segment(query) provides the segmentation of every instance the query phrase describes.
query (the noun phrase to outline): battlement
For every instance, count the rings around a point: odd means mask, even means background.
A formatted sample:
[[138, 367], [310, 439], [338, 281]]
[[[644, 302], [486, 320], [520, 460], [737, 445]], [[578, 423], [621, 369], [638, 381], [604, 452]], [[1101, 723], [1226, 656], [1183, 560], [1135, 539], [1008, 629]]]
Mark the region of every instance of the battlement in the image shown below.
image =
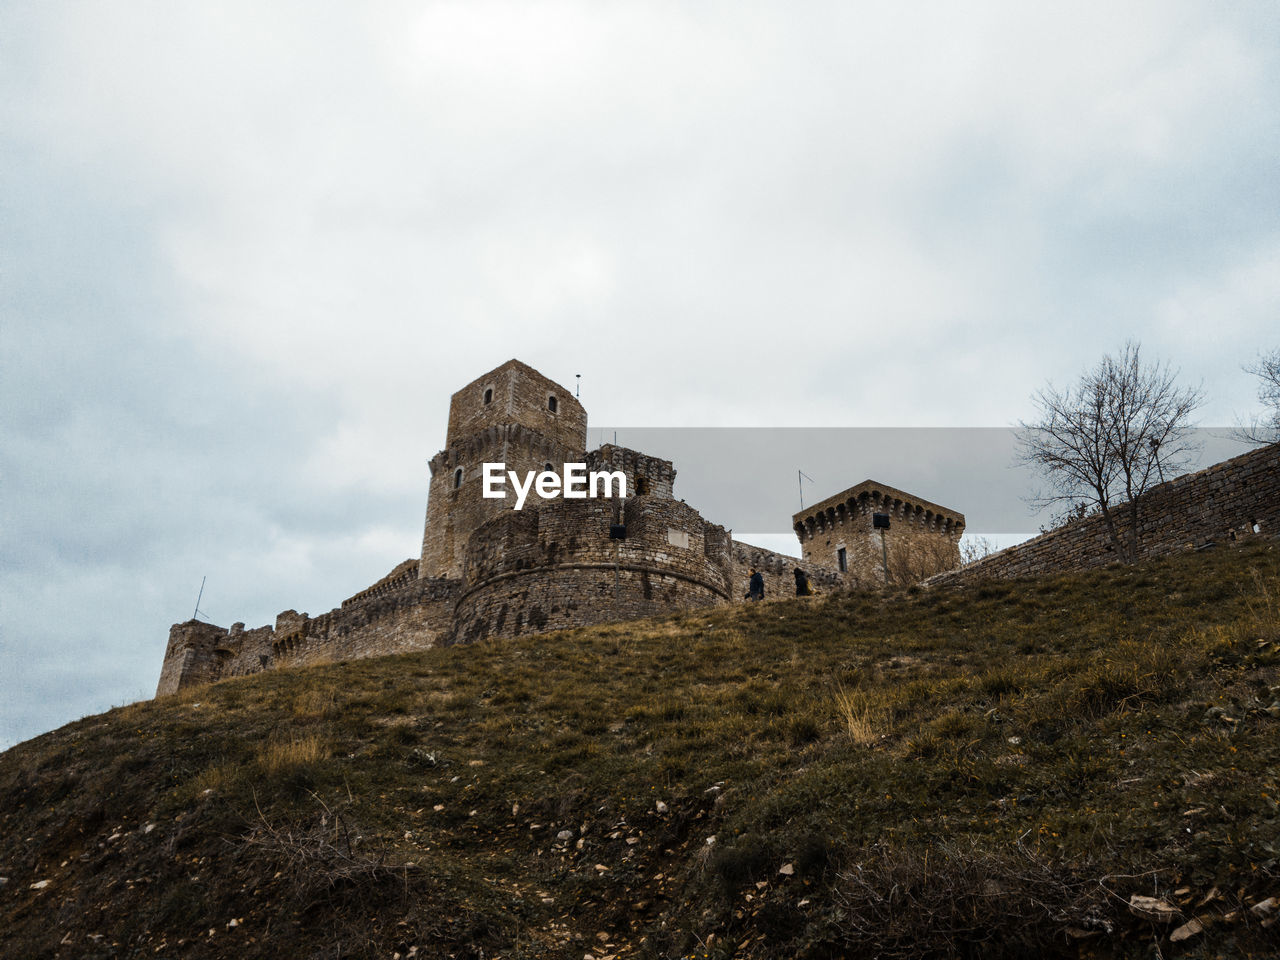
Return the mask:
[[631, 449], [611, 444], [604, 444], [599, 449], [586, 453], [587, 473], [599, 470], [623, 472], [627, 479], [627, 491], [629, 495], [641, 496], [650, 495], [662, 498], [672, 498], [676, 471], [671, 461], [647, 455]]
[[723, 528], [705, 521], [695, 509], [669, 498], [638, 496], [625, 499], [559, 501], [501, 516], [474, 532], [468, 544], [464, 583], [456, 611], [455, 642], [469, 642], [491, 636], [508, 636], [654, 615], [682, 608], [712, 605], [730, 599], [732, 574], [729, 535]]

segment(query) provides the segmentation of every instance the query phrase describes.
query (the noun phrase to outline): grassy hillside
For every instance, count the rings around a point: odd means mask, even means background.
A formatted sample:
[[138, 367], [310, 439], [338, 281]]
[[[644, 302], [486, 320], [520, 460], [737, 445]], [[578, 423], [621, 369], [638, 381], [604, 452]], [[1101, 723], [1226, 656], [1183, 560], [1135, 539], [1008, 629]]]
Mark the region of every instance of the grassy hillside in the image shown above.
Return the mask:
[[6, 957], [594, 957], [874, 957], [1277, 956], [1280, 941], [1280, 810], [1280, 546], [1261, 543], [1092, 573], [947, 590], [833, 595], [254, 676], [84, 719], [0, 754], [0, 950]]

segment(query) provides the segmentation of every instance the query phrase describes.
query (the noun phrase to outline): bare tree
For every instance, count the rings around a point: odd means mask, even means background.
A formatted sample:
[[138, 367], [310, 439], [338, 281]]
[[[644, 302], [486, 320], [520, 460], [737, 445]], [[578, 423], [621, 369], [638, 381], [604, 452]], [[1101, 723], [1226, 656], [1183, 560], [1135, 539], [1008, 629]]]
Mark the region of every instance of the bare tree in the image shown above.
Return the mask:
[[1266, 444], [1280, 441], [1280, 347], [1267, 354], [1263, 354], [1252, 364], [1245, 366], [1245, 370], [1259, 378], [1258, 398], [1267, 409], [1260, 419], [1254, 421], [1251, 425], [1238, 429], [1237, 436], [1251, 443]]
[[1139, 344], [1128, 341], [1118, 357], [1104, 356], [1094, 369], [1084, 374], [1076, 386], [1061, 392], [1050, 384], [1033, 397], [1040, 414], [1034, 423], [1019, 423], [1020, 459], [1040, 469], [1050, 490], [1033, 498], [1039, 504], [1065, 506], [1069, 515], [1100, 514], [1119, 558], [1132, 562], [1139, 554], [1139, 499], [1148, 489], [1186, 467], [1192, 450], [1190, 417], [1203, 398], [1200, 389], [1177, 387], [1176, 373], [1163, 363], [1144, 364]]

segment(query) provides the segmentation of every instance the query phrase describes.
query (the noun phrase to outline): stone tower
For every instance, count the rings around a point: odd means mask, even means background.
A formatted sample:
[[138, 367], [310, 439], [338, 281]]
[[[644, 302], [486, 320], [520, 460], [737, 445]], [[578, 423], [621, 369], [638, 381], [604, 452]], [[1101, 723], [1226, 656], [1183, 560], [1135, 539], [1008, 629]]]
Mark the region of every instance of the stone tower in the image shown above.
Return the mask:
[[584, 462], [587, 414], [572, 392], [514, 358], [468, 384], [452, 395], [445, 448], [430, 460], [431, 476], [419, 573], [420, 578], [461, 577], [467, 538], [483, 523], [511, 510], [511, 499], [483, 499], [481, 463], [500, 462], [523, 475], [524, 471], [560, 470], [565, 462]]
[[[889, 582], [913, 583], [960, 565], [959, 541], [965, 526], [965, 515], [869, 478], [792, 516], [805, 562], [836, 570], [847, 584], [871, 585], [883, 583], [887, 566]], [[888, 517], [889, 527], [884, 533], [875, 527], [873, 517], [878, 514]]]

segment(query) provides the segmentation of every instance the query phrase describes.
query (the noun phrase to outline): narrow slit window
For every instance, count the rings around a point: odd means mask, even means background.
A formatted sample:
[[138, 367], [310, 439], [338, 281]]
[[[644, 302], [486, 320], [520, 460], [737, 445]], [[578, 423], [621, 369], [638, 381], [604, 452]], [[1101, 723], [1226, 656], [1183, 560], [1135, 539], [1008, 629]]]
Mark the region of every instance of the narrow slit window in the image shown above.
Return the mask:
[[549, 411], [553, 413], [557, 413], [558, 401], [556, 396], [552, 395], [547, 398], [547, 406]]
[[460, 488], [463, 478], [463, 469], [460, 467], [454, 471], [454, 477], [453, 488], [456, 489]]
[[483, 398], [483, 402], [486, 406], [491, 403], [493, 398], [493, 388], [488, 388], [484, 390]]
[[848, 569], [846, 548], [840, 547], [837, 551], [837, 558], [838, 570], [841, 572], [847, 572]]

